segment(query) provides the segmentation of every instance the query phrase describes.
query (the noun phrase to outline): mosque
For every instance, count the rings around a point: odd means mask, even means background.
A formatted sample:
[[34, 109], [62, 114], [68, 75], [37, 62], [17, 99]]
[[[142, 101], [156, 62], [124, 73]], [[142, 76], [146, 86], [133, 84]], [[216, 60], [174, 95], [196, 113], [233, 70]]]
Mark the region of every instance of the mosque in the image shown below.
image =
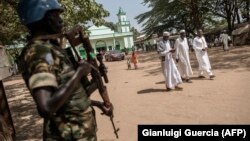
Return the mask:
[[117, 15], [118, 19], [117, 26], [118, 31], [116, 32], [112, 30], [108, 27], [104, 26], [98, 26], [100, 27], [95, 26], [91, 26], [88, 30], [90, 34], [89, 36], [91, 43], [92, 47], [97, 51], [98, 49], [106, 51], [113, 50], [118, 50], [122, 51], [125, 49], [132, 50], [133, 45], [134, 47], [133, 32], [130, 31], [130, 21], [127, 20], [126, 14], [123, 10], [122, 8], [119, 8]]

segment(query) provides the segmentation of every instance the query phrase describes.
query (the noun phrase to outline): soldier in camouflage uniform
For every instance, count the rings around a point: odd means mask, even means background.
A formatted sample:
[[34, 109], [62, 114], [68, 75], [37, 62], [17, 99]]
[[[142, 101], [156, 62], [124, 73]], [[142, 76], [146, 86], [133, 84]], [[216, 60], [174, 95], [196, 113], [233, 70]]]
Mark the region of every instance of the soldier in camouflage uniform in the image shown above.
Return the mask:
[[[60, 13], [63, 11], [57, 0], [21, 0], [19, 4], [18, 11], [21, 22], [28, 27], [30, 34], [28, 45], [23, 50], [20, 57], [20, 67], [25, 81], [37, 105], [39, 113], [44, 119], [44, 141], [96, 141], [96, 123], [93, 109], [91, 106], [91, 102], [80, 82], [80, 79], [91, 71], [91, 67], [88, 63], [84, 62], [79, 63], [79, 68], [74, 69], [63, 49], [61, 49], [57, 41], [39, 38], [39, 37], [62, 32], [61, 31], [63, 26], [63, 21], [60, 17]], [[108, 109], [112, 107], [104, 107]]]

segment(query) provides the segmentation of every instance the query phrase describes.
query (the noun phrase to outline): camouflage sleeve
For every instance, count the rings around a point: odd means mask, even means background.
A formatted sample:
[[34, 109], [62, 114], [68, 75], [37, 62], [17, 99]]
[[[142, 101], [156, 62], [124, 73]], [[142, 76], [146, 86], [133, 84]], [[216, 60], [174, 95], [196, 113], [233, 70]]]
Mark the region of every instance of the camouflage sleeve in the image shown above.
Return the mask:
[[56, 77], [54, 72], [53, 71], [53, 67], [54, 61], [50, 46], [45, 44], [39, 45], [35, 44], [30, 46], [25, 55], [25, 60], [27, 64], [28, 67], [27, 68], [30, 75], [28, 82], [29, 83], [29, 87], [31, 91], [36, 88], [43, 87], [52, 87], [57, 88], [58, 84], [56, 80]]

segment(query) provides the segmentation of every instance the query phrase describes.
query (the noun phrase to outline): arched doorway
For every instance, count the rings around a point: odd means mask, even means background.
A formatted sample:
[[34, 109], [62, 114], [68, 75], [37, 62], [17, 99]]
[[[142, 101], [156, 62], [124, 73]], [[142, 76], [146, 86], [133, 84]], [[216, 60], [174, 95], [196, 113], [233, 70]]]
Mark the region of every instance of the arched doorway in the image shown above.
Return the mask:
[[101, 51], [107, 51], [107, 47], [106, 42], [102, 40], [98, 40], [95, 45], [95, 47], [98, 52]]

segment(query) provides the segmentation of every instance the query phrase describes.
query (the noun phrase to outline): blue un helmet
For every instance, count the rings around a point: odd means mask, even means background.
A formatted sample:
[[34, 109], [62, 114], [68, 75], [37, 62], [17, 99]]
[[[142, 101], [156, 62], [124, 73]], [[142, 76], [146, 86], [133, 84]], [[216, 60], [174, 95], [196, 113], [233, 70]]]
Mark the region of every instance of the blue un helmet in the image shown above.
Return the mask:
[[20, 2], [18, 6], [18, 11], [19, 17], [21, 21], [24, 25], [27, 25], [35, 22], [40, 20], [44, 17], [46, 12], [52, 10], [60, 10], [62, 11], [63, 9], [60, 4], [59, 4], [57, 0], [20, 0]]

